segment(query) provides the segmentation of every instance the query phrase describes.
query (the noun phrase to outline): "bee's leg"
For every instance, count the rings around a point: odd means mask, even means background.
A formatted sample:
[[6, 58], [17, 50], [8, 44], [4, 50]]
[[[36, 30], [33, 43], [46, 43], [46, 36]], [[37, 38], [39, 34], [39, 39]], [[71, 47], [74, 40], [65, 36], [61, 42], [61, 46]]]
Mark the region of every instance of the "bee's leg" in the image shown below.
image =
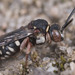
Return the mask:
[[22, 51], [27, 45], [29, 41], [29, 37], [28, 37], [24, 39], [20, 46], [20, 51]]
[[31, 51], [32, 43], [30, 41], [27, 46], [26, 55], [26, 59], [25, 66], [26, 68], [28, 61], [27, 63], [28, 59], [28, 56]]
[[46, 35], [46, 39], [50, 44], [51, 42], [51, 38], [48, 32]]
[[30, 42], [28, 42], [27, 46], [25, 60], [26, 58], [25, 64], [23, 66], [22, 75], [27, 75], [28, 72], [29, 74], [28, 67], [28, 58], [29, 54], [31, 51], [32, 43]]
[[21, 44], [20, 48], [21, 52], [25, 47], [27, 47], [26, 54], [26, 59], [25, 66], [27, 66], [28, 56], [31, 50], [31, 48], [33, 44], [30, 42], [29, 41], [29, 37], [25, 38]]
[[36, 44], [36, 39], [35, 35], [33, 35], [24, 39], [20, 46], [20, 50], [23, 50], [26, 46], [27, 48], [26, 53], [26, 57], [25, 68], [27, 66], [28, 56], [31, 51], [31, 47]]

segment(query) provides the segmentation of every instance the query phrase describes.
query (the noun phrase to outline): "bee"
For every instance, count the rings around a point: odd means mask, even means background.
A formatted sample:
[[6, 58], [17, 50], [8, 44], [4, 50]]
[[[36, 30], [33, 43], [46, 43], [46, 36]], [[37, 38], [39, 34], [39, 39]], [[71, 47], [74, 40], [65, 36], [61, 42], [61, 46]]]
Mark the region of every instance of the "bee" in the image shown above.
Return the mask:
[[[37, 44], [40, 44], [43, 43], [41, 44], [45, 43], [46, 40], [50, 41], [48, 42], [51, 43], [51, 41], [58, 42], [63, 41], [64, 37], [63, 36], [63, 32], [66, 27], [73, 21], [73, 17], [72, 19], [70, 19], [73, 14], [74, 14], [75, 10], [75, 8], [74, 8], [69, 16], [66, 21], [64, 25], [60, 28], [61, 27], [57, 24], [54, 24], [50, 26], [47, 21], [43, 19], [39, 19], [31, 21], [27, 26], [24, 26], [12, 32], [6, 34], [2, 36], [0, 36], [0, 59], [4, 59], [14, 55], [15, 53], [20, 52], [18, 51], [25, 49], [23, 48], [27, 47], [26, 54], [26, 62], [28, 58], [28, 55], [31, 51], [31, 47]], [[41, 33], [42, 36], [40, 36]]]
[[32, 21], [29, 23], [30, 28], [33, 29], [34, 27], [35, 31], [37, 29], [42, 32], [46, 40], [50, 41], [48, 42], [54, 41], [55, 42], [59, 42], [64, 40], [64, 37], [63, 32], [66, 27], [73, 21], [73, 18], [71, 18], [72, 16], [75, 12], [75, 8], [74, 8], [68, 17], [64, 25], [63, 25], [61, 28], [59, 24], [53, 24], [50, 26], [47, 22], [46, 20], [40, 19]]

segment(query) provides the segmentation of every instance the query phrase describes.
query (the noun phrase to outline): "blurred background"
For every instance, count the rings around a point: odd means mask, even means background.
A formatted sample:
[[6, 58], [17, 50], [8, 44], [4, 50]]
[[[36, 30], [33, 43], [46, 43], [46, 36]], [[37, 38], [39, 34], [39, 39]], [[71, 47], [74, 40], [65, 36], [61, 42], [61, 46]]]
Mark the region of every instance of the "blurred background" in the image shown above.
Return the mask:
[[[74, 7], [75, 5], [75, 0], [65, 0], [67, 1], [63, 0], [0, 0], [0, 28], [3, 27], [8, 27], [6, 31], [9, 32], [11, 30], [13, 30], [20, 27], [24, 25], [24, 26], [26, 25], [32, 20], [40, 18], [41, 20], [41, 18], [47, 20], [51, 26], [51, 23], [60, 23], [58, 24], [63, 25], [68, 16]], [[75, 23], [74, 23], [75, 21], [73, 21], [73, 26]], [[75, 17], [74, 15], [73, 17]]]
[[[65, 22], [65, 21], [75, 6], [75, 0], [0, 0], [0, 35], [2, 35], [9, 32], [26, 25], [31, 21], [37, 19], [43, 19], [47, 20], [50, 25], [54, 24], [52, 23], [58, 23], [61, 27]], [[73, 22], [66, 28], [65, 33], [65, 40], [67, 40], [63, 42], [63, 43], [67, 44], [60, 47], [62, 51], [63, 50], [65, 49], [66, 51], [69, 50], [67, 53], [68, 55], [71, 54], [69, 57], [72, 59], [75, 59], [75, 15], [71, 16], [74, 18]], [[33, 75], [57, 75], [52, 72], [53, 73], [49, 73], [51, 74], [44, 72], [46, 73], [42, 73], [45, 71], [41, 70], [39, 70], [35, 69], [38, 71], [34, 71], [35, 74]], [[72, 70], [71, 73], [69, 70], [63, 73], [58, 74], [60, 75], [75, 75], [75, 73], [72, 73]], [[9, 74], [9, 70], [6, 70], [5, 68], [4, 72], [1, 68], [1, 72], [0, 70], [1, 75], [5, 75], [9, 75]], [[44, 55], [50, 59], [51, 58], [47, 56], [50, 56], [46, 54], [43, 54], [42, 58], [44, 58]], [[74, 70], [75, 68], [75, 64], [73, 63], [71, 64], [72, 66], [71, 68], [70, 66], [71, 70], [74, 65]], [[17, 73], [17, 70], [15, 74], [16, 74], [16, 75], [20, 75], [21, 74]], [[14, 75], [13, 73], [10, 73], [12, 75]], [[43, 48], [45, 52], [45, 50], [43, 47], [42, 50]], [[9, 62], [8, 60], [7, 63], [5, 65]], [[38, 72], [41, 74], [36, 73]], [[42, 52], [43, 51], [39, 52], [42, 53]], [[14, 61], [15, 63], [17, 62], [15, 61]], [[68, 74], [69, 71], [70, 73]], [[46, 53], [48, 53], [47, 51]], [[74, 52], [74, 56], [73, 54]], [[11, 61], [10, 62], [11, 64]], [[7, 74], [6, 73], [7, 71]]]

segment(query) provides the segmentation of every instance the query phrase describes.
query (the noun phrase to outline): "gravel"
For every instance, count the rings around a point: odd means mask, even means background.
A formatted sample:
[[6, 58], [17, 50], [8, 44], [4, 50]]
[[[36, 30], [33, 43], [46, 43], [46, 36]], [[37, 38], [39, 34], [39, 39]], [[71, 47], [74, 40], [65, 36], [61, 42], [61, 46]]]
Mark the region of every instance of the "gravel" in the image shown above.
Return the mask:
[[[30, 55], [29, 56], [28, 62], [29, 62], [28, 66], [28, 70], [25, 72], [24, 68], [25, 58], [25, 53], [20, 53], [20, 52], [13, 56], [8, 59], [4, 60], [0, 60], [0, 75], [22, 75], [24, 69], [25, 74], [28, 75], [75, 75], [75, 62], [73, 62], [75, 59], [75, 25], [75, 15], [73, 15], [74, 20], [73, 21], [65, 30], [64, 33], [64, 41], [60, 43], [57, 43], [53, 42], [50, 44], [46, 43], [42, 45], [36, 45], [35, 48], [32, 48], [32, 51]], [[50, 25], [52, 25], [54, 23], [58, 23], [61, 27], [65, 22], [65, 21], [72, 10], [75, 6], [75, 0], [57, 0], [58, 1], [54, 0], [0, 0], [0, 36], [4, 34], [15, 30], [16, 29], [26, 25], [32, 20], [39, 19], [43, 19], [47, 20]]]

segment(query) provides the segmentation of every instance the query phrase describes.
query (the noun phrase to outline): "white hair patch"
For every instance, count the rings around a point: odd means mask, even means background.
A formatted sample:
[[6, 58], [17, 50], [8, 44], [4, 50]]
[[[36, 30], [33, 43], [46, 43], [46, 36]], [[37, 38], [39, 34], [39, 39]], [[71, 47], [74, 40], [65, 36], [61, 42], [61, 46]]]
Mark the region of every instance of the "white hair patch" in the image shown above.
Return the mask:
[[16, 46], [20, 46], [20, 42], [19, 41], [15, 41]]
[[11, 55], [11, 53], [7, 51], [6, 54]]
[[15, 52], [16, 51], [12, 48], [8, 46], [8, 48], [11, 52]]
[[40, 44], [45, 42], [45, 37], [40, 37], [40, 38], [36, 40], [36, 44]]
[[0, 53], [2, 56], [2, 51], [0, 49]]

